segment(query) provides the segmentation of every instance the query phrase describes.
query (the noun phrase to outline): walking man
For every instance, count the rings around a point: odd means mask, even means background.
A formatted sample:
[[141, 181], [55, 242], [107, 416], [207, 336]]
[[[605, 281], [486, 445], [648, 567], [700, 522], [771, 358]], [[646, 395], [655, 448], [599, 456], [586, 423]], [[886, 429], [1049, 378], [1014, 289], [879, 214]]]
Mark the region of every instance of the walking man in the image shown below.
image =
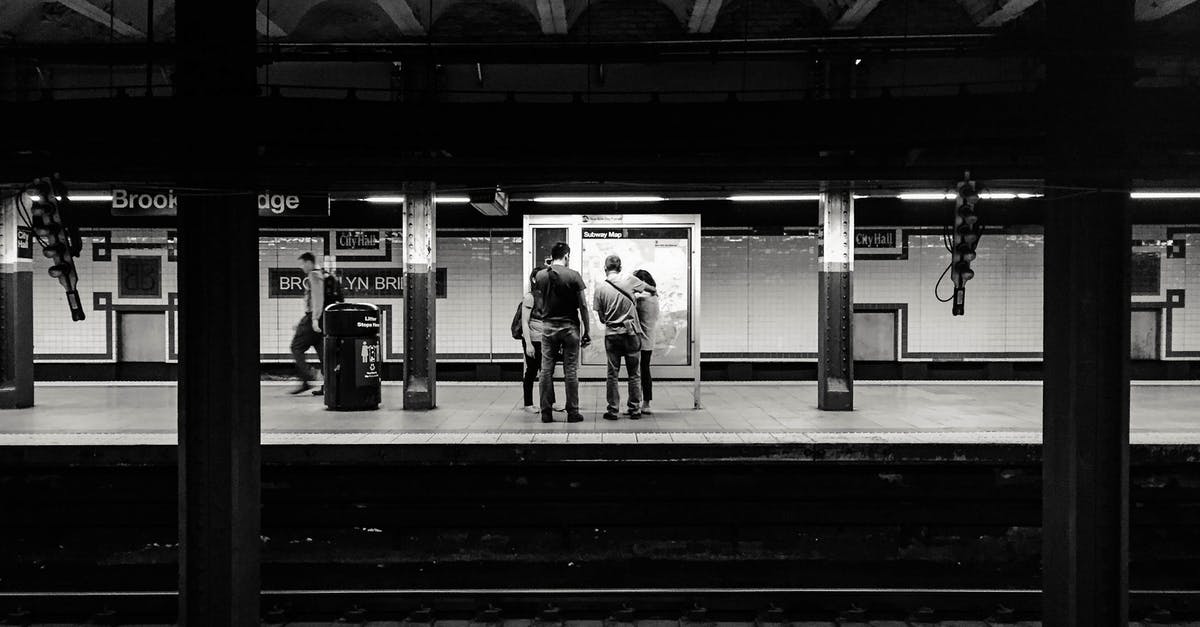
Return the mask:
[[[305, 272], [304, 287], [305, 313], [296, 327], [290, 347], [295, 363], [299, 384], [291, 394], [299, 394], [312, 388], [310, 381], [315, 377], [313, 370], [308, 366], [305, 355], [310, 347], [317, 349], [318, 364], [322, 364], [323, 334], [321, 326], [321, 314], [324, 309], [324, 272], [316, 266], [316, 257], [310, 252], [304, 252], [299, 258], [301, 269]], [[313, 395], [319, 395], [322, 390], [317, 390]]]
[[642, 325], [638, 317], [635, 281], [640, 284], [640, 280], [621, 277], [621, 258], [616, 255], [609, 255], [605, 260], [606, 281], [596, 284], [594, 291], [594, 307], [601, 323], [605, 325], [605, 346], [607, 357], [607, 411], [602, 417], [607, 420], [617, 420], [620, 402], [619, 383], [619, 373], [622, 359], [624, 359], [628, 376], [628, 417], [635, 420], [641, 418], [641, 392], [640, 369]]
[[[584, 420], [579, 410], [578, 369], [580, 348], [590, 344], [590, 324], [583, 280], [579, 273], [567, 267], [571, 248], [564, 242], [558, 242], [551, 249], [551, 263], [537, 271], [533, 289], [543, 297], [536, 301], [540, 310], [534, 314], [542, 320], [540, 387], [540, 410], [542, 423], [553, 423], [553, 373], [556, 353], [561, 352], [565, 379], [567, 422], [580, 422]], [[579, 331], [582, 323], [582, 337]]]

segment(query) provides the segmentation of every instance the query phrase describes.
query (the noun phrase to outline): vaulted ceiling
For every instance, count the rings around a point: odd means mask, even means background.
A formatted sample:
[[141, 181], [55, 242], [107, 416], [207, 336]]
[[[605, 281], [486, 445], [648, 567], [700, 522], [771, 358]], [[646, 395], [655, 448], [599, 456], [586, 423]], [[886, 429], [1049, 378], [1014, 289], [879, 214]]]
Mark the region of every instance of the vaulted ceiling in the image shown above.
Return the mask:
[[[473, 42], [554, 39], [612, 42], [698, 38], [749, 39], [823, 34], [908, 35], [970, 32], [1041, 20], [1042, 3], [1037, 0], [258, 0], [256, 23], [262, 39], [297, 42], [386, 42], [424, 39]], [[174, 0], [5, 0], [0, 3], [0, 42], [44, 43], [169, 40], [174, 36]], [[1137, 20], [1170, 30], [1200, 31], [1200, 5], [1194, 0], [1136, 0]]]

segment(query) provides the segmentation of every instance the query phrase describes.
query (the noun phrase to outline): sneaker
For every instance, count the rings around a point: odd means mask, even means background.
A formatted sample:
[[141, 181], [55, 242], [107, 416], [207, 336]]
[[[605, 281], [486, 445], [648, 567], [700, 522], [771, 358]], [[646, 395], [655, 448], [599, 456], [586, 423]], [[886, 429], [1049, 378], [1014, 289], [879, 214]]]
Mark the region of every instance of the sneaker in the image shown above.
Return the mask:
[[530, 414], [541, 414], [540, 410], [536, 406], [532, 405], [527, 405], [522, 408], [523, 412]]
[[651, 411], [650, 407], [646, 406], [645, 406], [641, 409], [641, 413], [645, 415], [653, 415], [653, 411]]
[[642, 412], [637, 412], [631, 413], [627, 416], [631, 420], [639, 420], [642, 416]]
[[615, 421], [619, 419], [619, 415], [615, 413], [606, 411], [604, 415], [603, 414], [603, 419], [611, 421]]
[[586, 419], [580, 414], [576, 413], [568, 415], [566, 422], [571, 423], [575, 423], [582, 422]]
[[560, 405], [555, 405], [551, 408], [556, 412], [565, 412], [566, 410], [564, 406]]
[[550, 423], [554, 422], [552, 414], [548, 413], [541, 413], [541, 423]]
[[297, 387], [289, 393], [293, 395], [297, 395], [309, 390], [313, 387], [308, 381], [301, 381]]

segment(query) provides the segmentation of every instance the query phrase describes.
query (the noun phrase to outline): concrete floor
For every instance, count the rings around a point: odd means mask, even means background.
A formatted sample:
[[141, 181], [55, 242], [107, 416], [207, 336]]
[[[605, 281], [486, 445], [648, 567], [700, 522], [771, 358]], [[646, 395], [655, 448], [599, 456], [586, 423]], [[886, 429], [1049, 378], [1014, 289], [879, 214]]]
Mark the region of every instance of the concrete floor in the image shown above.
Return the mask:
[[[581, 403], [586, 422], [542, 424], [536, 415], [522, 412], [520, 384], [441, 384], [438, 409], [426, 412], [401, 411], [401, 387], [385, 385], [383, 407], [371, 412], [326, 412], [320, 398], [288, 395], [289, 387], [264, 383], [262, 391], [263, 443], [476, 443], [553, 442], [629, 443], [646, 442], [957, 442], [1040, 443], [1041, 385], [978, 385], [965, 382], [952, 384], [859, 385], [856, 389], [856, 412], [819, 412], [815, 407], [816, 389], [813, 383], [705, 384], [701, 409], [693, 409], [691, 384], [657, 384], [653, 415], [639, 420], [603, 421], [604, 385], [584, 384], [581, 389]], [[79, 386], [39, 385], [34, 409], [0, 411], [0, 444], [168, 444], [174, 442], [176, 423], [176, 388], [169, 386]], [[1135, 385], [1131, 391], [1131, 440], [1135, 443], [1200, 444], [1200, 385]]]

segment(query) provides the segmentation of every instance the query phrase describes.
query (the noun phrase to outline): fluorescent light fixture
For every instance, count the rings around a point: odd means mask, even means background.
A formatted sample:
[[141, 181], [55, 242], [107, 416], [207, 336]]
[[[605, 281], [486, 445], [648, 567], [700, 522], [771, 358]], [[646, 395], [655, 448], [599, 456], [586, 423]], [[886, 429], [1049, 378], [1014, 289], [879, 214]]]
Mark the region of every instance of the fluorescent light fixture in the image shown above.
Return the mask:
[[72, 201], [81, 202], [110, 202], [114, 199], [112, 194], [80, 194], [78, 195], [72, 194], [67, 197]]
[[[370, 196], [363, 199], [365, 202], [379, 204], [403, 204], [405, 201], [405, 196], [400, 195], [396, 196]], [[440, 196], [435, 196], [435, 203], [440, 204], [465, 204], [469, 202], [469, 197], [465, 196]]]
[[1200, 191], [1135, 191], [1130, 193], [1131, 199], [1200, 199]]
[[815, 194], [794, 194], [790, 195], [782, 194], [777, 195], [761, 194], [759, 195], [737, 195], [729, 196], [727, 200], [738, 202], [763, 202], [786, 201], [815, 201], [820, 199], [819, 195]]
[[[958, 196], [954, 193], [945, 192], [941, 193], [929, 192], [914, 192], [910, 193], [901, 193], [896, 196], [902, 200], [953, 200]], [[1043, 195], [1039, 193], [993, 192], [981, 192], [978, 197], [987, 200], [1007, 200], [1037, 198]]]
[[950, 200], [955, 198], [955, 194], [946, 193], [918, 192], [914, 192], [912, 193], [900, 193], [897, 197], [902, 200]]
[[532, 201], [538, 203], [553, 203], [557, 204], [576, 203], [646, 203], [661, 202], [667, 199], [660, 196], [542, 196], [533, 198]]

